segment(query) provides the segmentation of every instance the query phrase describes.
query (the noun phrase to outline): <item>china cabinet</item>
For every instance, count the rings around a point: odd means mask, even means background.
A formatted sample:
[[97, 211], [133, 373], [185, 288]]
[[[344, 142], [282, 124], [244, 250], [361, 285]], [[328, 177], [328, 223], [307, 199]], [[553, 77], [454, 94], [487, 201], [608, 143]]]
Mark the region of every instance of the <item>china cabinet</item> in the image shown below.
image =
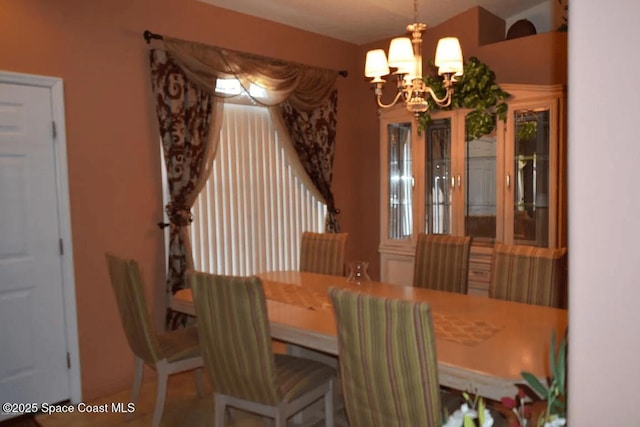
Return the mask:
[[416, 237], [419, 232], [473, 236], [469, 270], [469, 293], [487, 295], [494, 241], [549, 247], [566, 246], [566, 224], [565, 93], [562, 85], [517, 85], [503, 84], [501, 88], [510, 94], [506, 121], [499, 120], [492, 134], [469, 140], [466, 136], [465, 119], [468, 109], [434, 112], [429, 127], [420, 133], [416, 119], [402, 106], [380, 112], [381, 204], [381, 221], [380, 234], [381, 280], [411, 286]]

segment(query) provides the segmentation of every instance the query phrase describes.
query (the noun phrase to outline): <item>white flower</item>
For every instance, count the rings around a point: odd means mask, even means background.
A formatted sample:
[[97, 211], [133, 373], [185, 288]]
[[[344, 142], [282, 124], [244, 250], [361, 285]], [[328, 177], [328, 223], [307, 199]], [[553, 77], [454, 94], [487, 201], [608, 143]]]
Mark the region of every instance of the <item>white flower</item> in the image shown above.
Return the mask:
[[[478, 418], [478, 414], [476, 410], [472, 409], [465, 402], [461, 407], [448, 417], [447, 421], [442, 427], [463, 427], [465, 419], [470, 419], [474, 420]], [[484, 421], [481, 427], [492, 427], [494, 421], [488, 409], [484, 409]]]
[[470, 408], [468, 404], [464, 403], [462, 405], [460, 410], [465, 418], [468, 417], [472, 419], [476, 419], [478, 414], [476, 410]]
[[447, 422], [442, 426], [445, 427], [463, 427], [463, 421], [464, 417], [461, 411], [460, 410], [456, 410], [455, 412], [448, 417]]
[[566, 425], [566, 419], [555, 415], [552, 415], [550, 420], [549, 420], [545, 422], [544, 427], [560, 427]]
[[492, 427], [494, 422], [494, 420], [491, 415], [488, 409], [485, 409], [484, 412], [484, 421], [481, 427]]

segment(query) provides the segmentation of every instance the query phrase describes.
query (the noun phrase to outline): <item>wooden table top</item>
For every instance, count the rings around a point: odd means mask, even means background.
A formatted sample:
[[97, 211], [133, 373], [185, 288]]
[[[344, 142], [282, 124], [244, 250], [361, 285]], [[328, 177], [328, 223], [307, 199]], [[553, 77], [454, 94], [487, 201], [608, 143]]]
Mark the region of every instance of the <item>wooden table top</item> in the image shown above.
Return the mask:
[[[513, 397], [516, 392], [514, 384], [523, 382], [521, 371], [530, 372], [542, 379], [550, 375], [548, 363], [552, 330], [560, 338], [567, 328], [567, 310], [491, 299], [482, 297], [374, 282], [357, 285], [349, 282], [343, 277], [291, 271], [259, 273], [266, 293], [272, 338], [334, 355], [338, 354], [335, 320], [332, 306], [327, 293], [329, 287], [348, 287], [363, 293], [386, 297], [429, 302], [431, 307], [436, 337], [440, 383], [459, 390], [467, 390], [497, 400], [505, 396]], [[186, 289], [175, 294], [170, 305], [174, 310], [194, 315], [191, 291]]]

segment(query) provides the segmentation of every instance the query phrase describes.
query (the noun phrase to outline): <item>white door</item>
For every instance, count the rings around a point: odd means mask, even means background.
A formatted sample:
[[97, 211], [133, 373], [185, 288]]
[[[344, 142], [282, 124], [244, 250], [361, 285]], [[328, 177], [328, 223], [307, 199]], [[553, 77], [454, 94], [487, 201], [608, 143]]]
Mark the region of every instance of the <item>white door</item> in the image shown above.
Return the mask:
[[[56, 170], [56, 153], [53, 125], [51, 87], [0, 83], [0, 403], [51, 403], [71, 399], [71, 381], [65, 321], [65, 303], [63, 282], [62, 239], [59, 210], [58, 177]], [[0, 421], [20, 414], [2, 407]]]

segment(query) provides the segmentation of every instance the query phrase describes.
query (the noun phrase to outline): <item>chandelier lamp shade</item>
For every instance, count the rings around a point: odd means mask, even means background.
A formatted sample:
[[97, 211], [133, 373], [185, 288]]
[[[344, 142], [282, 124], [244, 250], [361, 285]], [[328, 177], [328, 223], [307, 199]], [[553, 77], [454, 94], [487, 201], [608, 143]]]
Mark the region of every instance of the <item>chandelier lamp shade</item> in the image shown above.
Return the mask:
[[[407, 32], [411, 33], [411, 37], [400, 37], [392, 39], [390, 43], [388, 59], [383, 49], [374, 49], [366, 53], [365, 76], [372, 79], [370, 83], [374, 84], [376, 100], [379, 107], [386, 108], [394, 106], [401, 100], [409, 111], [418, 116], [429, 109], [428, 98], [430, 96], [439, 107], [450, 106], [456, 78], [463, 75], [463, 59], [459, 40], [455, 37], [445, 37], [438, 41], [434, 63], [438, 70], [438, 74], [443, 76], [443, 85], [446, 93], [440, 98], [434, 93], [433, 89], [425, 84], [422, 74], [422, 35], [427, 26], [417, 22], [417, 0], [414, 0], [414, 23], [407, 26]], [[397, 93], [391, 104], [383, 104], [382, 99], [382, 90], [385, 83], [385, 77], [392, 73], [397, 78]]]

